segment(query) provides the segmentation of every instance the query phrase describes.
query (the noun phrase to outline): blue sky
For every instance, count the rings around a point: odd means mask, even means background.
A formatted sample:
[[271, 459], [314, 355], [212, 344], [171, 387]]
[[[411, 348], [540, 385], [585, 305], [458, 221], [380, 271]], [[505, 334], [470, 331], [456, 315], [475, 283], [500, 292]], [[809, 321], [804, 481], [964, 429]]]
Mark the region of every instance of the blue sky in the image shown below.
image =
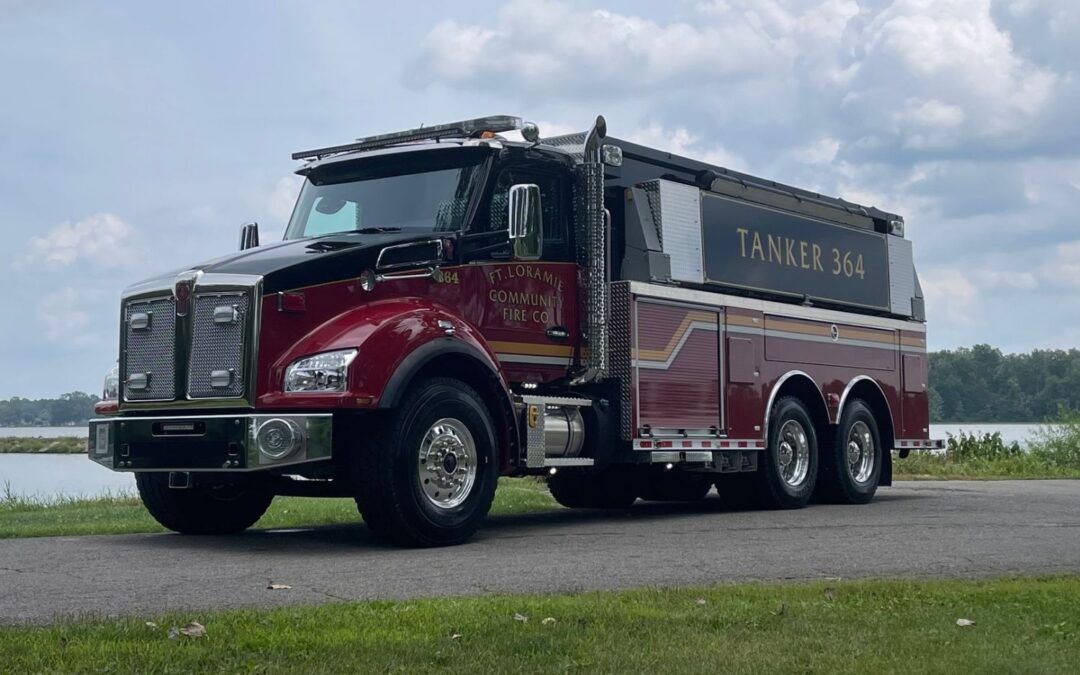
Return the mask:
[[240, 223], [259, 220], [265, 238], [279, 237], [297, 188], [290, 151], [400, 128], [492, 113], [517, 114], [539, 122], [543, 134], [583, 129], [598, 112], [607, 116], [610, 133], [905, 214], [929, 304], [931, 347], [942, 348], [989, 342], [1010, 351], [1080, 346], [1080, 81], [1080, 9], [1073, 0], [702, 0], [677, 2], [266, 2], [108, 3], [0, 0], [0, 262], [8, 288], [0, 297], [0, 396], [51, 396], [74, 389], [96, 391], [116, 352], [119, 290], [142, 277], [234, 250]]

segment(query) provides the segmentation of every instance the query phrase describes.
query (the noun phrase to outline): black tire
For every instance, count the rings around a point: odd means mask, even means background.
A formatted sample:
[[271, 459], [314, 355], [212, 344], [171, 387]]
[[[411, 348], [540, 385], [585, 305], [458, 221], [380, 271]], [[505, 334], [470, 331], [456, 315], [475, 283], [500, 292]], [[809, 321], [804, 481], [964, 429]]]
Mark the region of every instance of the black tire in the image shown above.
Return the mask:
[[[814, 426], [808, 412], [800, 400], [793, 397], [785, 397], [776, 402], [770, 414], [767, 446], [759, 465], [758, 471], [753, 474], [754, 496], [766, 508], [786, 509], [803, 508], [813, 495], [818, 473], [818, 444]], [[790, 462], [798, 462], [799, 452], [794, 452], [790, 461], [782, 466], [790, 450], [805, 444], [805, 466], [792, 466]], [[785, 479], [783, 470], [792, 470], [792, 482]]]
[[643, 476], [638, 494], [639, 498], [646, 501], [677, 502], [696, 502], [704, 499], [712, 487], [710, 480], [704, 475], [687, 473], [675, 471], [654, 472]]
[[[401, 546], [427, 547], [459, 544], [470, 538], [484, 520], [491, 506], [498, 478], [497, 443], [491, 415], [481, 397], [465, 383], [451, 378], [434, 377], [414, 383], [391, 417], [362, 442], [353, 456], [353, 473], [357, 506], [366, 524], [380, 538]], [[466, 437], [472, 442], [471, 451], [464, 449], [468, 443], [453, 445], [449, 454], [475, 455], [468, 463], [476, 469], [471, 487], [462, 487], [456, 498], [460, 503], [448, 501], [438, 504], [436, 500], [450, 497], [445, 493], [429, 496], [424, 485], [436, 486], [421, 467], [418, 454], [430, 433], [435, 434], [433, 448], [442, 439], [452, 438], [451, 443]], [[439, 478], [455, 476], [465, 460], [455, 459], [453, 464], [434, 462], [435, 471], [446, 470]], [[435, 423], [452, 419], [452, 430], [447, 433], [445, 425], [435, 429]]]
[[621, 467], [610, 467], [605, 469], [563, 469], [547, 479], [549, 491], [558, 503], [569, 508], [619, 509], [631, 506], [637, 498], [638, 488], [636, 478], [629, 469]]
[[217, 487], [197, 485], [189, 488], [177, 489], [168, 487], [168, 473], [136, 473], [136, 484], [142, 502], [153, 518], [165, 528], [184, 534], [199, 535], [229, 534], [243, 531], [255, 524], [267, 510], [275, 495], [261, 488], [232, 485]]
[[[846, 406], [836, 429], [835, 439], [822, 454], [821, 469], [818, 484], [818, 495], [821, 500], [834, 503], [855, 504], [866, 504], [872, 500], [878, 487], [884, 458], [880, 432], [871, 408], [863, 400], [853, 400]], [[858, 456], [854, 467], [850, 462], [849, 447], [852, 442], [856, 444]], [[864, 460], [871, 462], [870, 468], [863, 465]]]

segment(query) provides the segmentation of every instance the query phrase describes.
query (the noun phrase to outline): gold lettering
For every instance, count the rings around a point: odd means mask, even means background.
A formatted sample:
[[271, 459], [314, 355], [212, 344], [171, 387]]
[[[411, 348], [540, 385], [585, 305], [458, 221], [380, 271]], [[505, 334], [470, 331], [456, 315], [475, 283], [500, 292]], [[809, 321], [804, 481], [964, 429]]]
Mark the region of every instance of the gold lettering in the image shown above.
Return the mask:
[[794, 240], [790, 239], [785, 239], [786, 265], [794, 267], [798, 265], [794, 256]]
[[807, 263], [807, 259], [808, 243], [805, 241], [800, 241], [800, 267], [804, 269], [810, 269], [810, 265]]
[[821, 263], [821, 248], [818, 244], [814, 243], [812, 246], [813, 252], [813, 269], [817, 271], [825, 271]]
[[745, 242], [746, 236], [749, 232], [746, 228], [737, 228], [736, 232], [740, 235], [741, 253], [741, 257], [747, 257], [746, 252]]
[[759, 256], [762, 261], [765, 261], [765, 257], [760, 236], [758, 232], [754, 232], [751, 255], [751, 259], [755, 258], [755, 254]]
[[778, 236], [774, 238], [770, 233], [767, 237], [769, 254], [769, 262], [778, 262], [782, 264], [781, 241], [781, 237]]

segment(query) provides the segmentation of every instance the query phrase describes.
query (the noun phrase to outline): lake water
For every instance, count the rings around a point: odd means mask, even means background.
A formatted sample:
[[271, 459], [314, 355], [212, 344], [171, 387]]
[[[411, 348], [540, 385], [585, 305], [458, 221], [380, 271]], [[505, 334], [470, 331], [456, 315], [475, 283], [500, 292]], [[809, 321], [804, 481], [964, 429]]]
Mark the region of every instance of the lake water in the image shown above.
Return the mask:
[[[92, 462], [84, 455], [46, 455], [0, 454], [0, 496], [6, 487], [16, 495], [48, 500], [63, 496], [71, 497], [82, 496], [88, 497], [121, 492], [134, 492], [134, 480], [131, 474], [114, 473]], [[1039, 425], [1019, 424], [944, 424], [931, 426], [931, 438], [946, 438], [946, 434], [964, 432], [981, 434], [999, 432], [1006, 443], [1015, 441], [1025, 445]], [[36, 427], [32, 428], [0, 428], [0, 436], [40, 436], [51, 437], [87, 435], [86, 427]]]
[[113, 472], [89, 460], [86, 455], [15, 454], [0, 454], [0, 495], [11, 493], [20, 497], [48, 500], [62, 496], [69, 497], [92, 497], [108, 494], [135, 493], [134, 475]]
[[0, 427], [0, 437], [16, 437], [20, 438], [39, 437], [47, 438], [70, 437], [75, 437], [88, 438], [88, 426], [68, 426], [66, 427]]

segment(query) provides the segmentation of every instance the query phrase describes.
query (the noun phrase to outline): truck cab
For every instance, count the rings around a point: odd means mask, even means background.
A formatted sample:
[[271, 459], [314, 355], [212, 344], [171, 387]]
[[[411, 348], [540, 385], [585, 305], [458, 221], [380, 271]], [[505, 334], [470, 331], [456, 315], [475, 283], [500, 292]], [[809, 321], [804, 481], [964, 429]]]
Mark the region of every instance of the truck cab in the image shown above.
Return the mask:
[[[784, 507], [802, 506], [817, 489], [854, 503], [868, 501], [891, 467], [891, 450], [932, 446], [925, 432], [925, 360], [905, 360], [905, 352], [926, 352], [917, 280], [910, 262], [897, 262], [907, 303], [853, 311], [841, 305], [811, 313], [793, 308], [790, 295], [683, 271], [707, 263], [710, 245], [703, 196], [719, 189], [720, 169], [646, 153], [629, 143], [607, 141], [603, 117], [584, 134], [541, 140], [535, 126], [505, 115], [382, 135], [296, 154], [304, 182], [282, 241], [258, 247], [257, 227], [243, 229], [240, 252], [134, 284], [122, 293], [118, 367], [91, 427], [90, 458], [115, 470], [134, 472], [142, 502], [162, 525], [185, 534], [242, 531], [258, 520], [275, 495], [350, 496], [374, 533], [403, 545], [457, 544], [472, 535], [488, 512], [499, 475], [546, 475], [557, 500], [571, 507], [622, 507], [640, 498], [699, 500], [715, 484], [731, 497], [750, 495]], [[813, 335], [825, 322], [875, 351], [870, 359], [857, 350], [817, 358], [792, 380], [791, 355], [767, 364], [768, 321], [787, 311]], [[897, 245], [872, 228], [891, 217], [862, 210], [874, 245]], [[912, 433], [895, 425], [910, 408]], [[921, 383], [904, 387], [905, 368]], [[696, 211], [696, 227], [678, 220]], [[752, 209], [776, 208], [750, 198]], [[688, 391], [695, 400], [673, 406]], [[499, 135], [517, 130], [524, 141]]]

